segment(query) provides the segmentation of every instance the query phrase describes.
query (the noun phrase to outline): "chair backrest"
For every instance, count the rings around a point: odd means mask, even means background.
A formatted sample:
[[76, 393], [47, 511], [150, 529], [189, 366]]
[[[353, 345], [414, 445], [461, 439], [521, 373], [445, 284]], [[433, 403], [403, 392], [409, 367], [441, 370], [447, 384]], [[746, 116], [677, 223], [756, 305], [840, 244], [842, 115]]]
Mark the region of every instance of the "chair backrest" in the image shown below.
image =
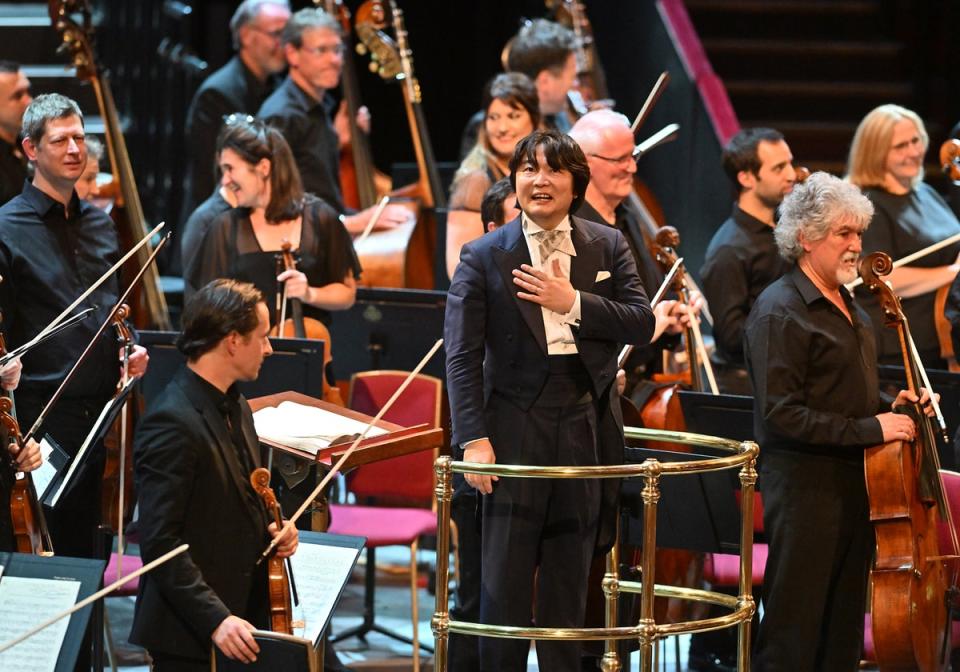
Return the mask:
[[[351, 473], [348, 479], [349, 489], [360, 499], [383, 499], [430, 505], [433, 501], [434, 475], [433, 466], [439, 447], [432, 449], [363, 466]], [[434, 428], [440, 426], [442, 385], [440, 379], [419, 373], [385, 415], [384, 420], [404, 426], [427, 424]], [[409, 372], [388, 370], [356, 373], [351, 378], [347, 405], [352, 409], [370, 415], [375, 415], [383, 406], [407, 377]]]
[[[955, 526], [960, 527], [960, 473], [948, 470], [941, 469], [940, 474], [948, 504]], [[947, 521], [938, 521], [939, 545], [941, 553], [945, 555], [951, 555], [955, 553]], [[957, 533], [960, 534], [960, 528]]]

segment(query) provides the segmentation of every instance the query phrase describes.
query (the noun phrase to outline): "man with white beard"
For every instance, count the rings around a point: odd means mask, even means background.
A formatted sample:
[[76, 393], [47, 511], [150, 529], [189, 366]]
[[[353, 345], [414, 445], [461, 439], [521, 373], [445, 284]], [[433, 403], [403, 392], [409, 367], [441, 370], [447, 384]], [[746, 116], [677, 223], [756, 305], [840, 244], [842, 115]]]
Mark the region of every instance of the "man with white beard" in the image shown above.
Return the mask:
[[[759, 477], [764, 499], [764, 526], [770, 544], [763, 589], [764, 615], [758, 632], [753, 670], [856, 670], [862, 645], [867, 576], [874, 546], [864, 476], [864, 449], [887, 441], [912, 439], [917, 428], [909, 415], [891, 412], [889, 401], [880, 400], [875, 341], [869, 317], [843, 285], [856, 278], [862, 236], [873, 215], [873, 206], [857, 187], [825, 173], [815, 173], [784, 198], [775, 236], [779, 254], [796, 266], [760, 294], [746, 322], [744, 340], [746, 361], [754, 391], [754, 426], [756, 439], [763, 448]], [[912, 394], [903, 390], [893, 403], [893, 407], [918, 401]]]

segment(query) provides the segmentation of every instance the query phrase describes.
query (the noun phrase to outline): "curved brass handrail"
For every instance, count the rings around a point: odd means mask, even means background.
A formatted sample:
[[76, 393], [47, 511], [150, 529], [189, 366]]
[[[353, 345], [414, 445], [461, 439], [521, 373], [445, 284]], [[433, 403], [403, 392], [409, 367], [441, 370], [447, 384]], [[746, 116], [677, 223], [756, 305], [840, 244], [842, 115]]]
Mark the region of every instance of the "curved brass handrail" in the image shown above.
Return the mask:
[[[626, 438], [676, 443], [731, 453], [727, 456], [666, 463], [650, 458], [639, 464], [587, 466], [555, 466], [488, 464], [454, 461], [449, 457], [441, 457], [435, 462], [438, 523], [436, 611], [431, 622], [436, 644], [434, 662], [437, 670], [446, 670], [448, 636], [450, 632], [515, 639], [607, 641], [607, 648], [600, 668], [606, 672], [621, 670], [614, 646], [616, 640], [636, 639], [640, 642], [641, 670], [652, 670], [653, 648], [657, 640], [672, 635], [720, 629], [737, 625], [739, 646], [738, 670], [749, 670], [750, 623], [756, 608], [752, 593], [752, 556], [753, 506], [741, 506], [740, 567], [739, 595], [735, 597], [711, 591], [620, 580], [617, 571], [619, 561], [617, 545], [609, 552], [603, 586], [607, 602], [606, 617], [608, 628], [552, 628], [493, 625], [450, 620], [448, 608], [448, 575], [450, 528], [450, 505], [453, 473], [467, 473], [521, 478], [598, 479], [642, 477], [646, 482], [641, 494], [644, 504], [644, 536], [641, 576], [653, 576], [656, 545], [656, 515], [659, 498], [659, 479], [664, 476], [677, 476], [740, 468], [742, 501], [752, 502], [757, 473], [755, 467], [759, 449], [757, 444], [692, 433], [627, 427], [624, 433]], [[663, 596], [715, 604], [730, 609], [731, 613], [722, 616], [678, 623], [658, 624], [653, 621], [653, 596]], [[641, 593], [641, 618], [636, 626], [610, 627], [617, 619], [617, 599], [620, 592]]]

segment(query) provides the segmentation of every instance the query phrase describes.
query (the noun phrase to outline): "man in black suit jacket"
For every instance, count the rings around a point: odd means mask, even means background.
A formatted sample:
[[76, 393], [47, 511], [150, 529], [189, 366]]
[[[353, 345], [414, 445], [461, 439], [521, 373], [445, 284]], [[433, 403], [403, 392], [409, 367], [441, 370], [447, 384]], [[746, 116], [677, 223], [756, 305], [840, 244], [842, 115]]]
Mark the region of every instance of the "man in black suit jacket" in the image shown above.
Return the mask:
[[[270, 354], [268, 311], [261, 294], [251, 285], [231, 280], [216, 280], [200, 290], [186, 306], [178, 346], [188, 360], [138, 427], [134, 457], [139, 502], [142, 557], [146, 563], [186, 542], [190, 548], [141, 580], [130, 640], [146, 648], [154, 659], [154, 670], [209, 670], [211, 642], [230, 658], [252, 663], [259, 650], [249, 630], [269, 627], [266, 564], [256, 565], [259, 555], [277, 532], [248, 477], [262, 463], [250, 407], [236, 389], [235, 381], [256, 379], [264, 357]], [[283, 533], [277, 552], [280, 557], [292, 556], [298, 544], [295, 529]]]
[[[654, 319], [626, 242], [618, 231], [568, 215], [578, 207], [590, 178], [583, 151], [569, 137], [554, 131], [537, 131], [518, 143], [509, 167], [523, 216], [465, 246], [449, 291], [445, 327], [448, 384], [455, 445], [464, 449], [464, 459], [471, 462], [552, 465], [589, 465], [623, 462], [622, 422], [613, 386], [619, 343], [647, 344], [654, 330]], [[582, 625], [589, 563], [595, 550], [611, 544], [618, 485], [591, 480], [499, 479], [469, 474], [466, 481], [481, 492], [483, 551], [481, 621], [509, 625], [530, 625], [535, 571], [537, 575], [535, 622], [540, 627], [577, 627]], [[481, 641], [481, 670], [523, 670], [526, 664], [527, 642], [486, 638]], [[579, 670], [579, 645], [574, 642], [539, 642], [537, 648], [541, 670]]]
[[276, 86], [275, 76], [285, 70], [286, 64], [281, 45], [281, 33], [290, 16], [288, 0], [244, 0], [233, 14], [230, 23], [233, 45], [237, 52], [225, 65], [207, 77], [195, 93], [187, 114], [186, 127], [186, 143], [187, 163], [184, 198], [180, 220], [182, 226], [199, 204], [212, 195], [216, 189], [215, 168], [215, 143], [225, 116], [236, 113], [254, 115]]

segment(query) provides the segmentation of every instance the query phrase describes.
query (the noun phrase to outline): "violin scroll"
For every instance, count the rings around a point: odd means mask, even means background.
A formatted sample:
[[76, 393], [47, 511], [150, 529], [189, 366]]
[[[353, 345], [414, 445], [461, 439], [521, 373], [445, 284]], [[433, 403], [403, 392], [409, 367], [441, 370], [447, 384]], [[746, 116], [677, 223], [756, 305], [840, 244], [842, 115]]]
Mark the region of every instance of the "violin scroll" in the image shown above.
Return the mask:
[[940, 148], [939, 157], [943, 172], [955, 183], [960, 183], [960, 140], [952, 138], [943, 143]]
[[795, 184], [800, 184], [804, 182], [811, 174], [810, 169], [804, 166], [795, 166], [795, 178], [794, 180]]

